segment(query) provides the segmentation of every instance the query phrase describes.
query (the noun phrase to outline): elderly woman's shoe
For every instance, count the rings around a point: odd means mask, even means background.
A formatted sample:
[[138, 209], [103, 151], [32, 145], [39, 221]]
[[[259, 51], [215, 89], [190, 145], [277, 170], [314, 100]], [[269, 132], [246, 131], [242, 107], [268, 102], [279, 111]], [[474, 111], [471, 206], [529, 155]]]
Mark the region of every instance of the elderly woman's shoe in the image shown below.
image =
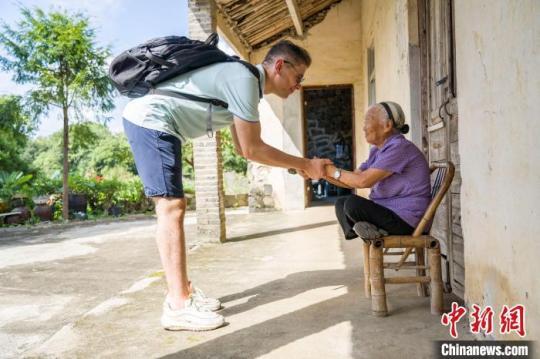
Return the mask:
[[353, 227], [354, 232], [361, 238], [365, 240], [372, 240], [380, 238], [388, 235], [388, 232], [384, 230], [379, 228], [371, 223], [367, 222], [360, 221], [355, 223]]

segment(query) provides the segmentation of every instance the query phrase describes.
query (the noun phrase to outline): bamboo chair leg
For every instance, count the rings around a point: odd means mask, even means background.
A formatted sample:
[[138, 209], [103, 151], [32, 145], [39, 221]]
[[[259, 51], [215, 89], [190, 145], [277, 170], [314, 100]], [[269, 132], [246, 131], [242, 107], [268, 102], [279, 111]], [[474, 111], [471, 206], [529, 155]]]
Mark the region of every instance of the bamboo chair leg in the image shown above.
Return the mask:
[[400, 258], [400, 259], [397, 263], [397, 268], [400, 268], [406, 260], [410, 254], [413, 249], [413, 247], [409, 247], [405, 248], [404, 252]]
[[440, 247], [428, 249], [429, 257], [430, 267], [429, 271], [431, 279], [431, 313], [435, 315], [440, 315], [443, 311], [443, 288], [441, 268], [441, 262]]
[[370, 268], [371, 293], [372, 303], [372, 314], [379, 317], [386, 316], [388, 311], [387, 308], [385, 288], [384, 275], [382, 246], [381, 243], [377, 245], [375, 240], [370, 246], [369, 254]]
[[[415, 250], [416, 264], [420, 266], [425, 266], [425, 252], [424, 248], [415, 248]], [[427, 297], [427, 288], [425, 283], [417, 283], [417, 290], [418, 296], [425, 297]], [[424, 273], [426, 273], [425, 269], [417, 269], [416, 272], [417, 276], [423, 276], [427, 275]]]
[[364, 289], [366, 299], [371, 297], [370, 271], [370, 258], [369, 254], [370, 242], [365, 242], [364, 240], [363, 245], [363, 253], [364, 275]]

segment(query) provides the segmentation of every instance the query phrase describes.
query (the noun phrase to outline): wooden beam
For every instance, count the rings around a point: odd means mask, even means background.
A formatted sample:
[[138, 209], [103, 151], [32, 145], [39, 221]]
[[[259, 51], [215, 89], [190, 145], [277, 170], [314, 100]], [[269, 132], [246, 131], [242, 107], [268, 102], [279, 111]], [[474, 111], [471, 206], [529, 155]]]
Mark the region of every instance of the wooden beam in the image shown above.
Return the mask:
[[240, 57], [245, 60], [249, 62], [250, 58], [250, 52], [240, 40], [230, 27], [221, 14], [218, 14], [217, 19], [217, 31], [219, 35], [220, 41], [224, 38], [227, 42]]
[[222, 5], [217, 1], [215, 1], [216, 7], [219, 13], [223, 18], [230, 29], [236, 36], [240, 42], [245, 48], [249, 55], [253, 50], [251, 44], [247, 41], [243, 34], [238, 28], [237, 23], [231, 19], [231, 18]]
[[[249, 33], [244, 34], [254, 49], [258, 49], [269, 44], [268, 40], [274, 36], [283, 33], [282, 37], [288, 35], [290, 25], [284, 20], [272, 22], [273, 29], [271, 26], [272, 31], [268, 30]], [[304, 10], [304, 15], [307, 20], [303, 22], [304, 26], [304, 30], [317, 24], [323, 20], [328, 10], [335, 4], [339, 3], [342, 0], [325, 0], [325, 1], [314, 3], [314, 6]], [[272, 42], [278, 41], [277, 39], [273, 39]], [[312, 22], [307, 22], [310, 18]], [[320, 13], [323, 16], [319, 16]], [[286, 20], [288, 20], [287, 16]]]
[[429, 283], [432, 279], [428, 276], [410, 276], [404, 277], [406, 276], [400, 277], [394, 277], [384, 278], [384, 279], [385, 284], [397, 284], [416, 283]]
[[296, 0], [286, 0], [287, 6], [294, 25], [297, 33], [299, 36], [303, 36], [303, 22], [299, 8]]

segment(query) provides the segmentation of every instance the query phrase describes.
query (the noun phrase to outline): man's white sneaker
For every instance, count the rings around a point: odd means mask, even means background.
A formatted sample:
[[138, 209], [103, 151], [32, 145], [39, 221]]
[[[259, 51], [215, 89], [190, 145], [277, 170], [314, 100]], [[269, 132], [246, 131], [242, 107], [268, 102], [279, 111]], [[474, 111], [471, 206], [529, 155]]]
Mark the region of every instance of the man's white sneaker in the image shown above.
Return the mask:
[[191, 295], [197, 304], [201, 307], [212, 311], [216, 311], [222, 308], [221, 303], [218, 299], [207, 297], [201, 289], [194, 286], [192, 288], [192, 293]]
[[161, 319], [161, 325], [168, 330], [179, 330], [202, 331], [216, 329], [224, 324], [224, 318], [223, 316], [202, 307], [190, 296], [184, 303], [184, 308], [176, 310], [172, 309], [166, 299], [163, 305], [163, 313]]

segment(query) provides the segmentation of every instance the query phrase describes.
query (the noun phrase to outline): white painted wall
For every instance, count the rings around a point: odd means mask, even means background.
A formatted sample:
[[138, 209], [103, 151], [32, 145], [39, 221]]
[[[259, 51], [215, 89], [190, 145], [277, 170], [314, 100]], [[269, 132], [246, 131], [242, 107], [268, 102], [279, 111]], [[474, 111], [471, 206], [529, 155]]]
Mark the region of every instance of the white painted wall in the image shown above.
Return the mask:
[[[362, 0], [361, 5], [361, 30], [362, 39], [361, 46], [357, 52], [361, 54], [363, 79], [361, 84], [362, 90], [362, 117], [357, 120], [356, 137], [356, 144], [358, 164], [362, 163], [367, 158], [369, 151], [369, 146], [365, 141], [362, 129], [363, 123], [363, 114], [368, 107], [367, 52], [369, 48], [374, 48], [375, 58], [376, 102], [387, 101], [393, 101], [401, 105], [406, 117], [406, 121], [410, 126], [411, 120], [409, 62], [408, 15], [407, 0]], [[356, 190], [359, 195], [367, 196], [370, 190]], [[410, 137], [410, 132], [406, 137]]]
[[[410, 113], [409, 62], [408, 15], [407, 0], [363, 0], [361, 9], [362, 19], [362, 50], [363, 68], [367, 73], [367, 49], [373, 47], [375, 51], [376, 95], [376, 102], [393, 101], [400, 104], [410, 125]], [[364, 89], [364, 104], [368, 103], [367, 80], [362, 83]], [[362, 136], [361, 141], [365, 143]]]
[[[314, 86], [344, 84], [352, 84], [354, 88], [354, 100], [356, 125], [357, 131], [362, 127], [361, 121], [363, 117], [364, 107], [363, 82], [364, 74], [362, 63], [364, 54], [361, 49], [361, 1], [344, 0], [329, 11], [325, 19], [307, 32], [307, 36], [303, 40], [289, 39], [309, 51], [313, 61], [311, 66], [306, 73], [304, 86]], [[282, 100], [272, 95], [268, 96], [267, 104], [262, 104], [260, 108], [263, 131], [263, 137], [279, 148], [294, 155], [303, 156], [303, 125], [301, 97], [299, 93], [295, 93], [286, 100]], [[300, 176], [291, 176], [286, 171], [279, 169], [272, 169], [270, 180], [274, 190], [274, 199], [281, 209], [288, 210], [301, 209], [305, 207], [304, 182]], [[264, 48], [250, 55], [253, 63], [261, 62], [269, 48]], [[356, 154], [359, 159], [367, 157], [368, 147], [357, 142], [356, 147]], [[282, 134], [277, 135], [276, 131]]]
[[[466, 300], [468, 304], [491, 305], [498, 314], [502, 305], [524, 304], [526, 308], [527, 340], [540, 340], [540, 258], [540, 74], [540, 2], [536, 0], [507, 1], [501, 0], [455, 0], [455, 32], [459, 122], [459, 140], [462, 182], [461, 197], [462, 223], [465, 241]], [[410, 122], [410, 93], [407, 0], [345, 0], [333, 9], [322, 23], [311, 29], [304, 41], [294, 41], [307, 48], [313, 56], [313, 65], [307, 73], [306, 85], [317, 85], [350, 83], [354, 85], [356, 128], [356, 157], [358, 163], [367, 157], [367, 149], [361, 129], [367, 102], [366, 49], [375, 46], [377, 93], [377, 101], [390, 100], [400, 103]], [[300, 154], [303, 148], [300, 97], [294, 96], [286, 101], [271, 97], [261, 108], [264, 136], [271, 143], [294, 154]], [[272, 179], [281, 208], [303, 208], [302, 180], [279, 170], [273, 170]], [[260, 61], [266, 53], [264, 49], [252, 55], [252, 60]], [[498, 330], [498, 318], [494, 319]]]
[[[503, 304], [512, 305], [519, 303], [526, 305], [527, 328], [528, 332], [526, 339], [535, 340], [540, 339], [540, 152], [540, 74], [540, 2], [535, 0], [521, 1], [455, 0], [455, 18], [459, 129], [459, 144], [461, 160], [462, 189], [461, 196], [462, 222], [465, 241], [466, 300], [469, 304], [490, 305], [498, 312]], [[503, 338], [496, 332], [495, 337]]]

